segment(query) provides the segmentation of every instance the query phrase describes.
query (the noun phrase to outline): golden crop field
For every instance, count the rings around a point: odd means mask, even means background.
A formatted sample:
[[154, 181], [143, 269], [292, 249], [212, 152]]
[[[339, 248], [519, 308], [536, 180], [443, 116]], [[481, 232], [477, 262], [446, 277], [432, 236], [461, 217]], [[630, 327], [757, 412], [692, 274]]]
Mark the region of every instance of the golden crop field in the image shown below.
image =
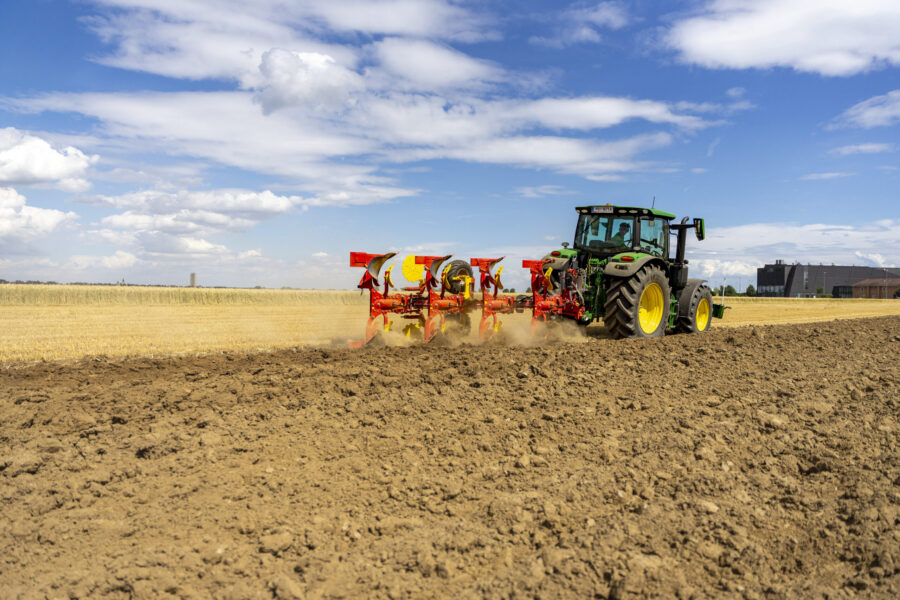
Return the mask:
[[[0, 284], [0, 365], [45, 360], [65, 360], [98, 355], [120, 357], [132, 355], [151, 356], [213, 352], [224, 350], [260, 350], [301, 345], [341, 344], [363, 336], [369, 299], [358, 291], [230, 289]], [[723, 320], [714, 322], [713, 327], [744, 326], [758, 324], [795, 323], [900, 314], [900, 300], [725, 298], [729, 308]], [[528, 313], [503, 316], [504, 329], [522, 333], [513, 340], [524, 341], [531, 320]], [[567, 339], [575, 339], [584, 332], [575, 327], [567, 329]], [[602, 335], [602, 328], [598, 324], [587, 329], [590, 335]]]

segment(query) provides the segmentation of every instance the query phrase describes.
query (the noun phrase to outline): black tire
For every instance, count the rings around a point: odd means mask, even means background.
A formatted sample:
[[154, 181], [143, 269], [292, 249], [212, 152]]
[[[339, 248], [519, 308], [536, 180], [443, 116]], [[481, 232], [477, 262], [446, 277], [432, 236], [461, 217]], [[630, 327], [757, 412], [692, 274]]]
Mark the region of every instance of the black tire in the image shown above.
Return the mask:
[[[679, 302], [679, 313], [676, 323], [678, 331], [686, 333], [704, 333], [710, 329], [712, 322], [712, 311], [713, 299], [710, 289], [703, 284], [693, 290], [689, 297], [684, 292]], [[705, 299], [705, 319], [701, 305]], [[698, 320], [698, 309], [700, 309], [700, 317]]]
[[560, 276], [568, 266], [569, 259], [552, 256], [552, 254], [548, 254], [543, 257], [543, 260], [548, 260], [552, 261], [545, 264], [543, 269], [545, 273], [549, 267], [551, 271], [549, 278], [551, 286], [548, 293], [554, 294], [558, 294], [561, 292], [560, 281]]
[[445, 285], [448, 292], [452, 294], [457, 294], [461, 293], [466, 289], [463, 281], [455, 278], [464, 275], [473, 278], [473, 271], [470, 265], [465, 260], [454, 260], [445, 268], [443, 276]]
[[[670, 309], [670, 288], [664, 272], [656, 265], [646, 265], [629, 278], [608, 277], [606, 302], [604, 308], [604, 322], [611, 336], [616, 339], [636, 337], [662, 337], [667, 329]], [[640, 324], [640, 301], [644, 292], [654, 284], [658, 286], [662, 296], [662, 309], [660, 321], [652, 331], [645, 331]]]

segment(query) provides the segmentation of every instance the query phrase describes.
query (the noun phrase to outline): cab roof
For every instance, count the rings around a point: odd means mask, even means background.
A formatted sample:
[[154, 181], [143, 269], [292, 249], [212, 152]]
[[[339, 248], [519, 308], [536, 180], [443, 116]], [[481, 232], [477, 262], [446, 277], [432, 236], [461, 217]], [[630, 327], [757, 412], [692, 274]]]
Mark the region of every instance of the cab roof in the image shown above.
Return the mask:
[[580, 214], [608, 214], [621, 215], [640, 216], [651, 215], [668, 220], [676, 218], [674, 214], [659, 210], [650, 208], [637, 207], [615, 206], [608, 204], [604, 205], [593, 205], [576, 207], [576, 211]]

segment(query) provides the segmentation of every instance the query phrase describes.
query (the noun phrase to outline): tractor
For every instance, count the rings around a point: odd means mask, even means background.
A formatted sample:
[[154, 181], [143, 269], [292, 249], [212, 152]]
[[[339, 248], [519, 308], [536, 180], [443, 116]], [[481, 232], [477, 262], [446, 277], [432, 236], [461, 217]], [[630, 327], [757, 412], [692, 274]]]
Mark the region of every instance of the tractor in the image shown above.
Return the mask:
[[[517, 299], [517, 305], [531, 307], [539, 318], [562, 315], [584, 324], [602, 319], [612, 337], [617, 338], [662, 336], [668, 331], [699, 333], [709, 330], [712, 317], [722, 318], [725, 307], [714, 303], [710, 290], [702, 279], [689, 279], [685, 255], [687, 232], [693, 228], [698, 240], [705, 238], [704, 220], [696, 217], [690, 224], [687, 217], [674, 223], [675, 215], [655, 209], [607, 205], [577, 207], [578, 219], [572, 248], [567, 242], [538, 261], [524, 261], [532, 276], [532, 296]], [[670, 258], [670, 232], [677, 235], [674, 256]]]
[[[531, 293], [514, 298], [500, 293], [503, 287], [500, 278], [503, 257], [448, 261], [452, 256], [409, 256], [402, 267], [405, 276], [418, 284], [392, 293], [391, 267], [385, 272], [383, 285], [379, 281], [380, 270], [395, 254], [350, 253], [350, 266], [366, 268], [358, 287], [370, 291], [370, 308], [365, 340], [351, 343], [356, 347], [375, 338], [381, 321], [386, 332], [391, 329], [390, 315], [399, 315], [411, 323], [403, 329], [407, 336], [420, 329], [426, 342], [443, 332], [450, 321], [469, 325], [469, 312], [481, 309], [480, 338], [490, 338], [501, 327], [500, 315], [531, 310], [533, 331], [551, 320], [571, 319], [584, 326], [601, 319], [613, 338], [656, 337], [669, 332], [703, 333], [709, 329], [712, 317], [723, 318], [726, 306], [713, 303], [712, 294], [702, 279], [689, 279], [685, 254], [687, 231], [693, 229], [698, 240], [705, 239], [704, 219], [674, 221], [675, 215], [655, 209], [606, 205], [577, 206], [578, 220], [572, 247], [567, 243], [538, 260], [523, 260], [522, 266], [531, 272]], [[670, 257], [670, 236], [673, 232], [677, 238], [674, 257]], [[476, 280], [479, 285], [480, 299], [474, 293]], [[479, 276], [475, 278], [472, 267], [478, 268]]]

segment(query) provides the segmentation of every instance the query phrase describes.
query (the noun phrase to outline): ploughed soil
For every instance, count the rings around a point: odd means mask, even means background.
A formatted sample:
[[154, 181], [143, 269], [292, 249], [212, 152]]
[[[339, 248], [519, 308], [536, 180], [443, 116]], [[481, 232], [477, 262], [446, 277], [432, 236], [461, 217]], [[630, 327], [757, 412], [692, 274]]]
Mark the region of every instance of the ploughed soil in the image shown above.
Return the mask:
[[718, 330], [651, 340], [551, 342], [536, 347], [485, 345], [297, 349], [163, 359], [88, 360], [72, 364], [45, 363], [0, 371], [0, 598], [430, 598], [801, 598], [900, 597], [900, 358], [900, 317]]

